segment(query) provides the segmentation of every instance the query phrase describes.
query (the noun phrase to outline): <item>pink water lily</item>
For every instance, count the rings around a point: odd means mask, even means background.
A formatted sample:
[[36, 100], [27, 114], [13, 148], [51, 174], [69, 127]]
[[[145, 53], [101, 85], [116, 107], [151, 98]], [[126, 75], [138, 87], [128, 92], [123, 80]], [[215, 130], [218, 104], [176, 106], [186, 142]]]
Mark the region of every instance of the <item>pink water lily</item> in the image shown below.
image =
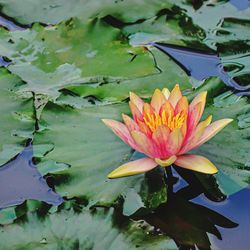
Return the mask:
[[185, 153], [201, 145], [206, 142], [232, 121], [232, 119], [222, 119], [211, 123], [212, 119], [211, 115], [207, 117], [204, 121], [199, 122], [203, 113], [205, 105], [207, 92], [202, 92], [196, 96], [189, 105], [187, 97], [182, 95], [178, 83], [171, 92], [166, 87], [162, 91], [158, 89], [155, 90], [150, 103], [146, 103], [138, 96], [131, 92], [129, 105], [134, 119], [122, 113], [123, 123], [109, 119], [103, 119], [103, 122], [119, 137], [127, 144], [135, 150], [145, 154], [147, 157], [125, 163], [113, 171], [107, 176], [110, 178], [116, 178], [138, 174], [146, 172], [158, 166], [166, 167], [172, 164], [184, 168], [208, 174], [213, 174], [218, 171], [212, 162], [203, 156]]

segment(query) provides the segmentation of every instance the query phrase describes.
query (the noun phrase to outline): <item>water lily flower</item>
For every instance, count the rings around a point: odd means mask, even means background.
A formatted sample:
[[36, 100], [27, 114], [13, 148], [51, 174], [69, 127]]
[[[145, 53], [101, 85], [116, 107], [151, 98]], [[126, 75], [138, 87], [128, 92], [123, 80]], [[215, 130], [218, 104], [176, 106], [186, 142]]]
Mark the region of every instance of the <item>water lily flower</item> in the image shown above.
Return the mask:
[[187, 97], [182, 95], [179, 85], [177, 83], [171, 92], [166, 87], [162, 90], [156, 89], [152, 97], [150, 104], [145, 102], [138, 96], [134, 93], [130, 92], [130, 100], [129, 105], [134, 119], [122, 113], [123, 123], [109, 119], [103, 119], [103, 122], [119, 137], [127, 144], [134, 149], [146, 155], [146, 157], [123, 164], [108, 175], [109, 178], [116, 178], [138, 174], [146, 172], [158, 166], [167, 167], [173, 164], [180, 167], [208, 174], [213, 174], [218, 171], [214, 164], [206, 158], [202, 156], [193, 154], [185, 154], [189, 151], [205, 143], [232, 121], [232, 119], [222, 119], [211, 123], [212, 119], [211, 115], [207, 117], [204, 121], [199, 122], [203, 113], [206, 101], [207, 92], [202, 92], [195, 97], [189, 105]]

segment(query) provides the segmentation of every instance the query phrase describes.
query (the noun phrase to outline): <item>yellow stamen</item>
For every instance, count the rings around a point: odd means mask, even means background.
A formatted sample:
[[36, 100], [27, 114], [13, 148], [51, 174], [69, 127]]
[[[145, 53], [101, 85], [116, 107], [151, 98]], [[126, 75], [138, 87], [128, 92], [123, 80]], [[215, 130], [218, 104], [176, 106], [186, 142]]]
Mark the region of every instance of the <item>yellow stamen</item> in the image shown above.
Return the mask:
[[148, 113], [148, 112], [144, 114], [143, 120], [150, 130], [152, 132], [153, 132], [157, 129], [156, 128], [162, 125], [167, 125], [171, 131], [177, 128], [181, 128], [186, 118], [186, 114], [183, 112], [182, 111], [175, 115], [173, 115], [165, 110], [163, 110], [161, 114], [157, 114], [155, 111], [153, 114]]

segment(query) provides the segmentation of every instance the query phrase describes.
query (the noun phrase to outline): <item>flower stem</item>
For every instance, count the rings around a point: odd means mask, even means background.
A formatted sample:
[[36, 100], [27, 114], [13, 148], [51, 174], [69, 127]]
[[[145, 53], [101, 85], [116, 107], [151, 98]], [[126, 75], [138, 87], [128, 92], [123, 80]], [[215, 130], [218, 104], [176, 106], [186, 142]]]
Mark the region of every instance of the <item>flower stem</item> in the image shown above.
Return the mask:
[[175, 180], [174, 182], [174, 178], [172, 172], [171, 166], [167, 167], [165, 167], [165, 179], [167, 187], [167, 193], [169, 197], [172, 193], [173, 195], [173, 187]]

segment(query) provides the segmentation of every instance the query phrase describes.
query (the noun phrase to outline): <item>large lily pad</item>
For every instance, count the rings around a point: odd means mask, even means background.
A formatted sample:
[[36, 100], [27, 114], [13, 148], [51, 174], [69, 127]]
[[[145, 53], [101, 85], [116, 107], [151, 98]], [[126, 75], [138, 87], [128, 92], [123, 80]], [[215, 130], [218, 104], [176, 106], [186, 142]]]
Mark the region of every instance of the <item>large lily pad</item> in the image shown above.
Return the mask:
[[231, 118], [235, 120], [232, 123], [222, 130], [219, 134], [196, 150], [194, 151], [203, 155], [210, 159], [218, 168], [220, 172], [217, 177], [222, 187], [227, 194], [230, 194], [240, 190], [240, 189], [249, 185], [250, 170], [249, 172], [250, 154], [249, 156], [250, 145], [249, 141], [250, 129], [248, 119], [250, 112], [250, 105], [247, 99], [248, 98], [236, 96], [230, 92], [226, 92], [214, 98], [213, 103], [206, 108], [204, 116], [205, 118], [208, 114], [212, 114], [214, 120], [225, 118]]
[[[81, 97], [93, 96], [100, 100], [104, 102], [115, 102], [120, 101], [125, 99], [129, 96], [129, 92], [132, 91], [145, 98], [151, 97], [153, 92], [156, 87], [161, 89], [165, 87], [172, 89], [175, 84], [178, 83], [180, 84], [182, 90], [192, 89], [192, 86], [189, 81], [189, 78], [185, 72], [171, 59], [167, 57], [161, 52], [157, 50], [152, 48], [151, 53], [153, 54], [156, 65], [159, 71], [157, 74], [147, 76], [138, 78], [123, 80], [114, 81], [107, 84], [91, 84], [73, 85], [65, 88], [68, 90]], [[64, 98], [62, 96], [58, 98], [57, 102]], [[67, 103], [66, 99], [64, 103]]]
[[20, 97], [14, 92], [17, 87], [23, 86], [23, 82], [19, 78], [15, 76], [10, 74], [6, 69], [0, 69], [0, 111], [1, 115], [0, 124], [1, 129], [0, 134], [1, 139], [0, 144], [0, 165], [1, 165], [8, 161], [22, 150], [25, 144], [26, 138], [32, 138], [35, 127], [35, 120], [33, 116], [33, 104], [32, 99], [24, 99]]
[[57, 90], [73, 83], [104, 83], [121, 80], [142, 77], [159, 73], [159, 71], [155, 66], [154, 59], [151, 54], [142, 48], [134, 48], [129, 45], [127, 40], [122, 34], [120, 30], [106, 25], [105, 23], [99, 20], [90, 20], [86, 23], [77, 19], [73, 19], [62, 23], [55, 27], [44, 27], [40, 25], [35, 25], [30, 29], [22, 31], [9, 32], [3, 29], [0, 32], [0, 54], [9, 58], [13, 63], [7, 67], [9, 70], [22, 78], [27, 84], [21, 91], [32, 91], [36, 93], [49, 95], [55, 98], [58, 95]]
[[133, 22], [142, 19], [148, 18], [154, 15], [159, 9], [168, 7], [172, 4], [158, 0], [148, 1], [150, 0], [138, 0], [120, 1], [106, 0], [101, 2], [97, 0], [92, 1], [90, 0], [74, 0], [70, 1], [64, 0], [46, 0], [41, 2], [39, 1], [25, 0], [21, 2], [17, 0], [1, 0], [2, 9], [3, 13], [14, 18], [19, 22], [23, 24], [29, 24], [35, 22], [40, 22], [48, 24], [55, 24], [76, 16], [80, 17], [85, 21], [90, 18], [101, 17], [111, 14], [121, 18], [125, 22]]
[[[49, 103], [44, 109], [41, 118], [40, 125], [42, 129], [36, 133], [34, 140], [34, 145], [54, 145], [54, 150], [47, 154], [42, 160], [43, 166], [50, 165], [54, 162], [68, 164], [70, 168], [55, 174], [56, 191], [62, 195], [70, 198], [76, 196], [85, 197], [90, 200], [91, 204], [95, 203], [110, 204], [116, 200], [126, 188], [133, 187], [133, 183], [138, 182], [144, 176], [134, 177], [128, 179], [108, 180], [107, 175], [112, 169], [118, 166], [121, 162], [129, 159], [131, 154], [131, 149], [118, 138], [102, 123], [101, 118], [107, 118], [120, 119], [121, 112], [128, 112], [128, 104], [121, 104], [101, 106], [94, 106], [82, 109], [64, 108], [56, 104]], [[36, 147], [34, 147], [34, 154], [39, 157], [36, 151]]]
[[[202, 1], [197, 2], [191, 1], [170, 1], [174, 6], [168, 9], [163, 9], [154, 16], [142, 22], [122, 27], [123, 33], [130, 37], [130, 44], [146, 44], [150, 42], [161, 42], [180, 45], [189, 48], [200, 49], [205, 53], [212, 52], [220, 56], [223, 65], [226, 71], [230, 73], [230, 77], [235, 79], [239, 84], [244, 85], [249, 84], [249, 64], [248, 59], [249, 47], [248, 43], [249, 39], [249, 8], [239, 12], [230, 2], [218, 1], [212, 4], [210, 2]], [[209, 19], [207, 17], [212, 15], [214, 17]]]
[[162, 235], [160, 236], [152, 234], [152, 228], [148, 227], [142, 230], [140, 223], [129, 221], [122, 217], [116, 215], [113, 209], [105, 210], [102, 208], [94, 212], [84, 211], [80, 213], [76, 213], [72, 210], [66, 211], [64, 210], [59, 213], [54, 213], [47, 216], [43, 219], [38, 217], [35, 213], [28, 214], [26, 222], [21, 222], [17, 224], [5, 226], [0, 230], [0, 245], [1, 249], [12, 250], [22, 249], [33, 250], [44, 249], [48, 250], [57, 249], [91, 249], [95, 250], [104, 249], [114, 250], [119, 249], [123, 250], [134, 249], [165, 249], [172, 250], [176, 249], [175, 243], [167, 237]]

